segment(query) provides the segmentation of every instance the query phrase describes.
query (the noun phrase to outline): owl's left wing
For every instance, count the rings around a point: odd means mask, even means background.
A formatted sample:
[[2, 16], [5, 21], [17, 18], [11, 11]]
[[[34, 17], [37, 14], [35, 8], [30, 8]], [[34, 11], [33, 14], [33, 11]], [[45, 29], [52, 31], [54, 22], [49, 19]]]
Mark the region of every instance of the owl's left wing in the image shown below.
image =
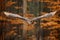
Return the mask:
[[42, 18], [50, 17], [54, 15], [56, 15], [54, 14], [58, 11], [53, 11], [55, 12], [51, 12], [41, 16], [33, 18], [32, 20], [31, 18], [31, 21], [36, 20]]

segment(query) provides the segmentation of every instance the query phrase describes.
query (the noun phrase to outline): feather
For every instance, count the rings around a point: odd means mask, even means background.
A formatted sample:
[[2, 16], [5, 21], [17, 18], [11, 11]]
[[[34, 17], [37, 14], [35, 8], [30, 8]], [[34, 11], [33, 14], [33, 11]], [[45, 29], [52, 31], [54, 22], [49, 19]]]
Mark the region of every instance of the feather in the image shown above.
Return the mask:
[[56, 15], [54, 14], [58, 11], [53, 11], [55, 12], [51, 12], [41, 16], [33, 18], [34, 19], [30, 19], [20, 16], [20, 15], [7, 12], [4, 12], [4, 13], [6, 16], [17, 17], [21, 19], [26, 21], [27, 23], [31, 24], [32, 22], [30, 21], [36, 20], [42, 18], [50, 17], [54, 15]]
[[4, 12], [4, 13], [8, 18], [8, 16], [11, 17], [16, 17], [21, 19], [24, 20], [30, 24], [31, 23], [28, 18], [23, 17], [17, 14], [10, 13], [8, 12]]
[[36, 20], [42, 18], [50, 17], [54, 15], [56, 15], [54, 14], [58, 11], [53, 11], [55, 12], [51, 12], [41, 16], [33, 18], [32, 20], [31, 18], [31, 21]]

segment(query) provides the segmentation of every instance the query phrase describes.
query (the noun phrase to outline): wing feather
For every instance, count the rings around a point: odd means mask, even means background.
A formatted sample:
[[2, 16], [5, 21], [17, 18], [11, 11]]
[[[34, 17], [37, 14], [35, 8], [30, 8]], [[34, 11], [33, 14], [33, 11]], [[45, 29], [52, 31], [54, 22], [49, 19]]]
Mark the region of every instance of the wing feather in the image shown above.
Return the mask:
[[56, 15], [54, 14], [58, 11], [53, 11], [55, 12], [51, 12], [41, 16], [31, 19], [31, 21], [36, 20], [41, 18], [50, 17], [54, 15]]
[[7, 12], [5, 12], [3, 13], [7, 16], [16, 17], [21, 19], [24, 20], [30, 24], [31, 24], [30, 20], [27, 18], [20, 16], [20, 15]]
[[31, 21], [36, 20], [41, 18], [50, 17], [54, 15], [56, 15], [54, 14], [58, 11], [53, 11], [55, 12], [51, 12], [41, 16], [31, 19], [31, 20], [27, 18], [20, 16], [20, 15], [7, 12], [5, 12], [3, 13], [7, 16], [17, 17], [23, 20], [24, 20], [30, 24], [31, 24]]
[[20, 15], [7, 12], [5, 12], [3, 13], [7, 16], [16, 17], [23, 19], [25, 19], [26, 21], [27, 18], [20, 16]]

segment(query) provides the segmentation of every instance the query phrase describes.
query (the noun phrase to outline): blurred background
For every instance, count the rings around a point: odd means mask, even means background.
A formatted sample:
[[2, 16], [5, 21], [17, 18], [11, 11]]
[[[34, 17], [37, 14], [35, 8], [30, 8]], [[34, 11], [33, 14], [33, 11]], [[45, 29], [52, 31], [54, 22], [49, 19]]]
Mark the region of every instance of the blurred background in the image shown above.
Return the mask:
[[[60, 0], [0, 0], [0, 40], [60, 40]], [[34, 23], [30, 24], [29, 24], [23, 20], [22, 20], [18, 18], [6, 17], [6, 15], [4, 15], [4, 10], [6, 12], [10, 12], [16, 14], [18, 14], [24, 17], [31, 19], [35, 17], [37, 17], [45, 14], [48, 13], [55, 11], [58, 10], [56, 14], [53, 16], [48, 18], [44, 18], [38, 19], [34, 21], [31, 21]]]

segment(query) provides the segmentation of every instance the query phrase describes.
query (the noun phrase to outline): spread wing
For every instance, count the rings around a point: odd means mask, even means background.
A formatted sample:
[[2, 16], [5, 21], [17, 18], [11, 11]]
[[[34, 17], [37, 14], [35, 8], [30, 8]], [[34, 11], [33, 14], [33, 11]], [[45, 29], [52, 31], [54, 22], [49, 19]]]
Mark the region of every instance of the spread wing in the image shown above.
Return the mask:
[[53, 11], [55, 12], [51, 12], [41, 16], [31, 19], [31, 21], [36, 20], [41, 18], [50, 17], [54, 15], [56, 15], [54, 14], [58, 11]]
[[55, 12], [51, 12], [41, 16], [34, 18], [30, 20], [27, 18], [20, 16], [20, 15], [7, 12], [4, 12], [4, 13], [6, 16], [17, 17], [23, 20], [24, 20], [30, 24], [31, 24], [31, 21], [36, 20], [41, 18], [50, 17], [54, 15], [56, 15], [54, 14], [58, 11], [53, 11]]
[[28, 18], [23, 17], [17, 14], [10, 13], [8, 12], [4, 12], [5, 15], [9, 17], [11, 16], [12, 17], [16, 17], [21, 19], [24, 20], [30, 24], [31, 23]]

